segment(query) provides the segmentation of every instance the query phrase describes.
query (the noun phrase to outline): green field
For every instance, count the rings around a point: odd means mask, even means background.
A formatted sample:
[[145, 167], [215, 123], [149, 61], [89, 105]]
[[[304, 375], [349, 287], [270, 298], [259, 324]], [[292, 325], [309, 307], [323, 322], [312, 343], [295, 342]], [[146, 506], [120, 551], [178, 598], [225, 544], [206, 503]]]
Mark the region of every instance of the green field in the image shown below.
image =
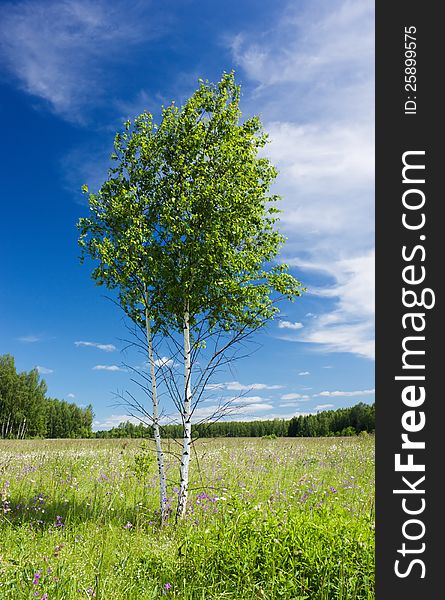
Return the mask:
[[187, 518], [177, 526], [173, 519], [178, 475], [174, 453], [180, 448], [171, 440], [168, 466], [169, 494], [173, 512], [170, 522], [160, 531], [157, 517], [158, 497], [155, 460], [151, 448], [139, 440], [84, 440], [0, 441], [0, 491], [3, 499], [0, 514], [0, 600], [63, 600], [94, 598], [100, 600], [199, 599], [282, 599], [295, 600], [374, 599], [374, 436], [344, 438], [219, 439], [198, 441], [195, 445]]

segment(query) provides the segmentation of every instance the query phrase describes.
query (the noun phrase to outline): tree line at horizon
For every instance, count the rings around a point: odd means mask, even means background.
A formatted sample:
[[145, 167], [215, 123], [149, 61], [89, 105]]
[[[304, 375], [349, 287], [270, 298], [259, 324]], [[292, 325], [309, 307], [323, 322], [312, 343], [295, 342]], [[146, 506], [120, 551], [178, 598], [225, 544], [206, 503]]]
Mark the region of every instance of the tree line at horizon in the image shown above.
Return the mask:
[[[222, 421], [192, 424], [192, 438], [241, 437], [304, 437], [347, 436], [356, 435], [362, 432], [373, 433], [375, 429], [375, 406], [363, 403], [359, 403], [353, 407], [322, 411], [316, 414], [298, 415], [289, 420], [281, 419], [246, 421]], [[130, 421], [126, 421], [109, 430], [95, 432], [95, 438], [153, 438], [152, 426], [141, 423], [135, 424]], [[161, 438], [179, 439], [182, 431], [182, 424], [171, 424], [161, 427]]]
[[[26, 372], [17, 373], [14, 358], [7, 354], [0, 357], [0, 438], [20, 439], [35, 438], [153, 438], [153, 427], [143, 423], [135, 424], [129, 421], [123, 422], [113, 429], [92, 432], [93, 410], [91, 405], [84, 408], [71, 403], [46, 396], [47, 386], [36, 369]], [[359, 403], [353, 407], [322, 411], [315, 414], [297, 415], [289, 420], [279, 419], [244, 421], [221, 421], [192, 424], [192, 438], [240, 437], [312, 437], [357, 435], [362, 432], [373, 433], [375, 429], [375, 405]], [[161, 427], [161, 438], [180, 439], [182, 432], [182, 424], [171, 424]]]
[[18, 439], [33, 438], [84, 438], [93, 437], [92, 427], [93, 415], [92, 406], [80, 407], [74, 403], [47, 397], [47, 386], [45, 381], [41, 379], [38, 370], [35, 368], [28, 372], [17, 373], [14, 357], [8, 354], [0, 356], [0, 438]]

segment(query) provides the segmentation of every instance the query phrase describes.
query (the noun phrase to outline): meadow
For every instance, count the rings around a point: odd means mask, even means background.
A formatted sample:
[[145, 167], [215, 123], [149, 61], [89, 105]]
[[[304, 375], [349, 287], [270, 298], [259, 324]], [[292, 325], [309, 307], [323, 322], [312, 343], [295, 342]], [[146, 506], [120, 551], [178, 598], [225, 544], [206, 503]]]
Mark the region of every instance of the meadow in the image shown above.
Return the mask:
[[187, 516], [178, 526], [173, 520], [178, 476], [175, 441], [169, 441], [168, 476], [172, 516], [161, 530], [158, 524], [157, 466], [150, 443], [134, 440], [0, 440], [0, 600], [69, 600], [73, 599], [120, 600], [149, 600], [175, 598], [183, 600], [253, 600], [260, 599], [361, 600], [374, 598], [374, 437], [367, 435], [347, 438], [284, 438], [270, 439], [232, 438], [197, 440], [194, 451]]

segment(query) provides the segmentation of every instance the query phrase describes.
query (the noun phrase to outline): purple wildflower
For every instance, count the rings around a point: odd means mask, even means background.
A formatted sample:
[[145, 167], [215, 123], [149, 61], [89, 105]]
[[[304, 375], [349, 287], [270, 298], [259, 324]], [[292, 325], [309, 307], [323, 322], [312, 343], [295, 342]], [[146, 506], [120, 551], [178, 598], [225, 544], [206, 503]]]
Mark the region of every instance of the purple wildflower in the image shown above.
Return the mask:
[[330, 489], [332, 493], [336, 493], [338, 491], [332, 486], [330, 486]]
[[168, 590], [172, 588], [172, 585], [169, 583], [165, 583], [164, 586], [165, 589]]
[[34, 575], [33, 582], [31, 582], [35, 585], [37, 585], [39, 584], [39, 580], [41, 576], [41, 572], [39, 571], [37, 571]]
[[133, 527], [133, 524], [132, 523], [128, 521], [126, 524], [125, 526], [124, 524], [124, 529], [129, 529]]
[[56, 515], [56, 521], [54, 525], [56, 526], [54, 527], [59, 527], [63, 528], [64, 526], [63, 522], [62, 521], [63, 516], [58, 515], [57, 517]]

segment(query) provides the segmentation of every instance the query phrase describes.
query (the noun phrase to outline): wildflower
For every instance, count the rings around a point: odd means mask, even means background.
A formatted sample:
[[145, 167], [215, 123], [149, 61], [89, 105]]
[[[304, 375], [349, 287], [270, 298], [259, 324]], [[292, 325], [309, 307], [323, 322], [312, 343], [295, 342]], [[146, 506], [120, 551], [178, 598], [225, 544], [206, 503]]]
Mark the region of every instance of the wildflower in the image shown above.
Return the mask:
[[125, 526], [124, 524], [124, 529], [129, 529], [133, 527], [133, 524], [132, 523], [128, 521], [126, 524]]
[[332, 493], [336, 493], [338, 491], [332, 486], [330, 486], [330, 489]]
[[34, 579], [32, 581], [34, 585], [38, 585], [40, 583], [39, 580], [42, 575], [41, 571], [37, 571], [37, 573], [34, 573]]
[[167, 582], [167, 583], [164, 584], [164, 586], [165, 590], [169, 590], [173, 587], [172, 586], [171, 584]]
[[54, 527], [59, 527], [63, 528], [64, 526], [63, 522], [62, 521], [63, 516], [58, 515], [57, 517], [56, 515], [56, 521], [54, 525], [56, 526]]

